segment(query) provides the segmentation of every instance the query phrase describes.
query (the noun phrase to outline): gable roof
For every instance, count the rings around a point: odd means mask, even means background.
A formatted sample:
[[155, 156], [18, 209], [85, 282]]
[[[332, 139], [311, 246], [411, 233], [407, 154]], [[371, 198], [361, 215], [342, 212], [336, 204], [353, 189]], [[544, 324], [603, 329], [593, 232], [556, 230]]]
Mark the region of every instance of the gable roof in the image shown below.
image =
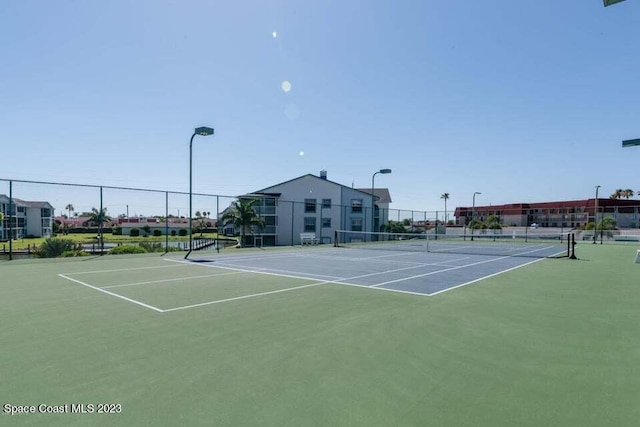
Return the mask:
[[[53, 209], [53, 206], [49, 202], [41, 201], [27, 201], [13, 197], [11, 200], [18, 207], [41, 208], [48, 208]], [[5, 199], [9, 202], [9, 197], [4, 194], [0, 194], [0, 198]]]
[[[305, 178], [310, 177], [314, 179], [329, 183], [338, 186], [342, 188], [346, 188], [352, 190], [358, 191], [367, 195], [371, 195], [370, 190], [369, 192], [354, 188], [346, 186], [312, 174], [307, 174], [288, 180], [278, 184], [273, 185], [257, 191], [254, 191], [253, 194], [265, 194], [271, 189], [278, 186], [288, 184], [295, 181]], [[274, 194], [273, 192], [269, 194]]]
[[[390, 203], [392, 202], [388, 188], [375, 188], [374, 191], [374, 195], [379, 203]], [[371, 188], [361, 188], [357, 190], [359, 190], [368, 194], [372, 193], [371, 192]]]

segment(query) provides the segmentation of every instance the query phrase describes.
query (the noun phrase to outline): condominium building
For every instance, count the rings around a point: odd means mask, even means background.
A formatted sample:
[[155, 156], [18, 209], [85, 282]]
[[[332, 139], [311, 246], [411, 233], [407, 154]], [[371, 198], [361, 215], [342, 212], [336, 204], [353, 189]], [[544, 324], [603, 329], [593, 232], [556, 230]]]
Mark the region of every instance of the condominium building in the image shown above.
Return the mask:
[[10, 236], [17, 240], [26, 237], [50, 237], [54, 234], [52, 229], [54, 209], [50, 203], [39, 201], [27, 201], [15, 198], [10, 199], [7, 195], [0, 194], [0, 211], [5, 215], [0, 227], [0, 240], [8, 240]]
[[250, 239], [261, 240], [255, 244], [270, 245], [295, 245], [301, 243], [300, 233], [315, 233], [317, 241], [321, 243], [332, 243], [335, 230], [369, 231], [376, 230], [388, 221], [387, 217], [391, 200], [388, 189], [384, 188], [376, 188], [373, 196], [370, 189], [357, 189], [327, 180], [327, 171], [321, 171], [320, 176], [308, 174], [241, 196], [247, 198], [255, 198], [259, 200], [256, 210], [258, 214], [264, 221], [265, 227], [260, 230], [254, 230]]
[[457, 225], [468, 225], [473, 218], [483, 221], [490, 215], [497, 215], [503, 224], [509, 226], [526, 226], [537, 225], [541, 227], [556, 227], [573, 228], [582, 227], [593, 221], [597, 211], [597, 222], [607, 217], [613, 218], [618, 228], [640, 228], [640, 201], [636, 200], [606, 199], [598, 199], [591, 199], [534, 203], [524, 203], [467, 207], [457, 207], [454, 214]]

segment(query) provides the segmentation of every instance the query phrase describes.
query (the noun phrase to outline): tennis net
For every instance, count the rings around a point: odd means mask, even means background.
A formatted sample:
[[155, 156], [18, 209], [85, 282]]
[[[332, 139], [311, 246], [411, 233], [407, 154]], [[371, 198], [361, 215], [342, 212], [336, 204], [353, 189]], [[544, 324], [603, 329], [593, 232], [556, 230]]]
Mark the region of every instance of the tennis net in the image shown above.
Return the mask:
[[375, 249], [379, 250], [480, 255], [499, 256], [514, 256], [540, 258], [551, 258], [574, 257], [574, 240], [573, 233], [497, 234], [427, 234], [368, 232], [338, 230], [335, 234], [335, 246], [362, 249]]

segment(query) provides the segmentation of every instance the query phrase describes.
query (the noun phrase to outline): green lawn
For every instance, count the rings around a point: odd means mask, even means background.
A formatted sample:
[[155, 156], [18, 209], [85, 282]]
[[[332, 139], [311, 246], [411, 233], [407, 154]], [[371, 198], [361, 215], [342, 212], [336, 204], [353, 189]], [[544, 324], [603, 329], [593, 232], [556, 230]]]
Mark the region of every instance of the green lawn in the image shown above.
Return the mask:
[[[121, 403], [122, 414], [0, 415], [0, 425], [112, 425], [321, 426], [637, 426], [640, 415], [640, 309], [640, 264], [634, 264], [636, 246], [579, 244], [579, 260], [546, 260], [434, 297], [420, 297], [330, 284], [174, 312], [158, 313], [63, 279], [56, 273], [113, 270], [167, 265], [160, 256], [102, 257], [78, 260], [13, 261], [0, 264], [0, 345], [0, 405]], [[270, 285], [289, 286], [277, 277]], [[259, 286], [256, 281], [247, 281], [246, 286]]]

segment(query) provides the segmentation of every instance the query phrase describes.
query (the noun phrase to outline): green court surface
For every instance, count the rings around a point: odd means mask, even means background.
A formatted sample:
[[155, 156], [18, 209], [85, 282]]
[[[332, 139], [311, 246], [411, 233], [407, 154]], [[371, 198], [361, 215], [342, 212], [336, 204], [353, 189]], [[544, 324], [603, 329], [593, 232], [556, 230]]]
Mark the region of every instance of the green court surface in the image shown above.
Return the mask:
[[[155, 255], [128, 257], [111, 256], [54, 261], [13, 261], [0, 264], [0, 425], [82, 426], [86, 425], [159, 426], [168, 425], [265, 426], [638, 426], [640, 415], [640, 264], [634, 264], [637, 246], [579, 244], [579, 260], [542, 260], [433, 297], [374, 290], [325, 281], [180, 263]], [[6, 407], [35, 405], [35, 414], [7, 415]], [[65, 414], [39, 413], [39, 404], [64, 408]], [[98, 404], [117, 404], [114, 414], [97, 414]], [[70, 413], [81, 404], [94, 406], [94, 413]]]

